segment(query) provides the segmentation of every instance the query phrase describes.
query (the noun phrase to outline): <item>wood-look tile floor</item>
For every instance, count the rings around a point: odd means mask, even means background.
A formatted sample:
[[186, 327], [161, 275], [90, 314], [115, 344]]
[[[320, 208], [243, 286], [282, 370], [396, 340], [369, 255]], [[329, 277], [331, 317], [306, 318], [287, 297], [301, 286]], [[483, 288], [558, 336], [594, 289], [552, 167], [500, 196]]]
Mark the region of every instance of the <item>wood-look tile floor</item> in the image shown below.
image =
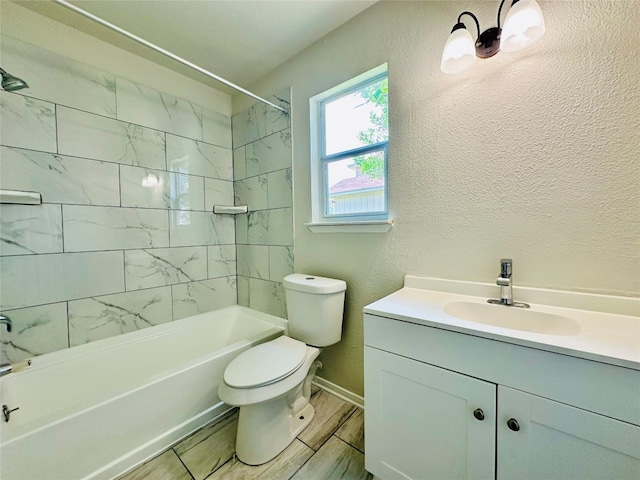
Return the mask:
[[323, 390], [315, 389], [311, 399], [315, 412], [315, 417], [307, 428], [278, 456], [264, 465], [250, 466], [242, 463], [234, 457], [235, 442], [238, 413], [236, 409], [217, 421], [200, 429], [151, 460], [118, 479], [121, 480], [287, 480], [353, 480], [374, 478], [364, 468], [364, 411]]

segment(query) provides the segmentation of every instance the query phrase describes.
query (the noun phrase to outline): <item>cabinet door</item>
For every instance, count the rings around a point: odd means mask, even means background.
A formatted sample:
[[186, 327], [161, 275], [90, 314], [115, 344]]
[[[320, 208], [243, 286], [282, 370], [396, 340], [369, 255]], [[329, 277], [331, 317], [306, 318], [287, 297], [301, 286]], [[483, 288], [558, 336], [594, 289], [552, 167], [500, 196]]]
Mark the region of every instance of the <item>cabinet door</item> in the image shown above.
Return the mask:
[[[366, 469], [383, 480], [402, 479], [495, 479], [495, 439], [496, 385], [489, 383], [369, 347], [365, 347], [365, 394], [366, 402], [365, 419]], [[476, 409], [483, 409], [484, 420], [479, 420], [473, 416]]]
[[[498, 480], [512, 479], [579, 480], [595, 479], [640, 480], [640, 427], [513, 389], [498, 386]], [[513, 431], [507, 423], [511, 418], [517, 421], [519, 430]], [[512, 423], [511, 428], [517, 427]]]

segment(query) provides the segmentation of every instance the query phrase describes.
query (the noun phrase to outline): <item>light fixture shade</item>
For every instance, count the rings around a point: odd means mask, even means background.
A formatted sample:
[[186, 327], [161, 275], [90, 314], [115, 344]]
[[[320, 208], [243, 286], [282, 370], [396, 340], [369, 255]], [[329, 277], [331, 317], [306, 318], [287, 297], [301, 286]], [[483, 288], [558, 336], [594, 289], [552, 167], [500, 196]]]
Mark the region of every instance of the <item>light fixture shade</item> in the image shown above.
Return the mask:
[[545, 31], [544, 19], [540, 8], [538, 4], [535, 0], [520, 0], [511, 6], [504, 23], [502, 30], [501, 37], [500, 50], [507, 52], [514, 52], [525, 48], [532, 44], [542, 37]]
[[469, 32], [466, 28], [458, 28], [451, 33], [444, 47], [441, 63], [441, 71], [447, 74], [452, 74], [461, 72], [471, 67], [476, 62], [476, 56], [474, 40]]

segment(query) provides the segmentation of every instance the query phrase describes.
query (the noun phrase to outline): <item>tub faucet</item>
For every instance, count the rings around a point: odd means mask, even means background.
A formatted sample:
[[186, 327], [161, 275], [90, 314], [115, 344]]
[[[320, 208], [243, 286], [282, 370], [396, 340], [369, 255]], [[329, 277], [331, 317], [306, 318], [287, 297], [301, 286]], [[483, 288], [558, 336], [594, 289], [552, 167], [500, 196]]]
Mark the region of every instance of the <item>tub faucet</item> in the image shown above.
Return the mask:
[[32, 359], [28, 359], [14, 364], [5, 363], [0, 365], [0, 377], [8, 374], [14, 372], [18, 372], [27, 368], [32, 365]]
[[7, 329], [7, 332], [11, 332], [12, 330], [12, 323], [11, 319], [7, 316], [2, 314], [0, 314], [0, 324], [5, 324]]
[[[12, 332], [12, 321], [8, 316], [0, 314], [0, 324], [5, 324], [8, 332]], [[0, 364], [0, 377], [12, 372], [12, 364]]]
[[513, 261], [509, 258], [504, 258], [500, 260], [500, 275], [497, 279], [496, 283], [500, 288], [500, 299], [491, 299], [487, 300], [488, 303], [523, 308], [527, 308], [531, 307], [527, 303], [515, 302], [513, 301], [512, 280], [512, 273]]

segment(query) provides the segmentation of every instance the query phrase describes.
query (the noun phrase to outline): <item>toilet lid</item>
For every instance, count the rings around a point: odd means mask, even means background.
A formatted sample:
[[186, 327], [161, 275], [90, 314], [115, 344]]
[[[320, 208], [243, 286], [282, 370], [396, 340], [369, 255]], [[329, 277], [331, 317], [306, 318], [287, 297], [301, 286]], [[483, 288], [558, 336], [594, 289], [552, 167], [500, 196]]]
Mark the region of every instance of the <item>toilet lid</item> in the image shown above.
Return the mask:
[[250, 388], [270, 384], [288, 376], [299, 368], [304, 361], [307, 346], [302, 342], [285, 336], [281, 336], [271, 341], [255, 346], [242, 353], [229, 364], [224, 373], [224, 380], [227, 385], [237, 388]]

